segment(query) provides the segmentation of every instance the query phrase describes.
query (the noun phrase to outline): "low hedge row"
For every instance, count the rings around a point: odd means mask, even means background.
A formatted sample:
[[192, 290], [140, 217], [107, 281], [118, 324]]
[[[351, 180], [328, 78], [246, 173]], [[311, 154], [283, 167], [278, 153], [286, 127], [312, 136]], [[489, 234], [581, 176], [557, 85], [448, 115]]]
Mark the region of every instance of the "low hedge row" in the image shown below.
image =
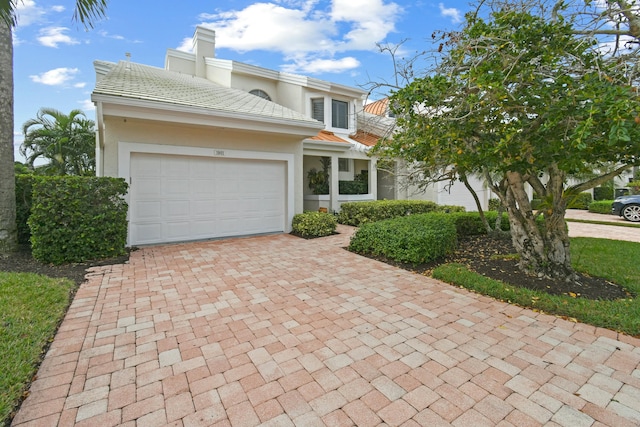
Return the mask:
[[[398, 262], [418, 264], [435, 260], [444, 256], [455, 249], [458, 237], [486, 234], [486, 230], [477, 212], [464, 212], [444, 213], [432, 212], [434, 213], [411, 215], [370, 223], [362, 224], [352, 238], [348, 249], [354, 252], [374, 256], [382, 256]], [[501, 228], [504, 232], [509, 230], [508, 214], [502, 213]], [[495, 224], [497, 212], [493, 211], [484, 213], [491, 226]]]
[[32, 182], [32, 196], [31, 213], [27, 222], [31, 232], [32, 255], [41, 262], [57, 264], [107, 258], [125, 254], [127, 231], [127, 205], [123, 198], [127, 191], [127, 183], [121, 178], [63, 176], [57, 177], [35, 177]]
[[335, 232], [337, 225], [337, 221], [334, 215], [327, 213], [310, 211], [294, 215], [292, 222], [292, 232], [295, 234], [305, 238], [313, 238], [327, 236], [332, 234]]
[[454, 216], [442, 213], [432, 213], [405, 216], [371, 223], [362, 224], [353, 236], [348, 249], [357, 253], [375, 256], [382, 256], [399, 262], [416, 264], [428, 262], [444, 256], [455, 249], [457, 242], [457, 234]]
[[380, 201], [352, 202], [342, 204], [340, 212], [338, 216], [338, 222], [346, 225], [359, 226], [363, 224], [414, 214], [418, 214], [436, 212], [464, 212], [464, 207], [458, 206], [453, 206], [439, 205], [432, 201], [412, 200], [378, 200]]
[[595, 201], [590, 203], [588, 207], [589, 212], [595, 213], [606, 214], [610, 214], [611, 212], [613, 200], [601, 200]]

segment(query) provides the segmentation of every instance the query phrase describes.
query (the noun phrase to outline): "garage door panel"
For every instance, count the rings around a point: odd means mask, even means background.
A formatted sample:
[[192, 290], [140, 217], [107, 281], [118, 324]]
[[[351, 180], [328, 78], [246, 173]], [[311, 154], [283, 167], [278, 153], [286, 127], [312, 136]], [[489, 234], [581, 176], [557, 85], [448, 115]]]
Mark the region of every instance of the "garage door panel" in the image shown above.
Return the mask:
[[131, 244], [143, 244], [211, 238], [284, 231], [285, 225], [285, 162], [270, 161], [178, 156], [132, 153], [131, 158], [131, 171], [132, 181], [130, 206]]

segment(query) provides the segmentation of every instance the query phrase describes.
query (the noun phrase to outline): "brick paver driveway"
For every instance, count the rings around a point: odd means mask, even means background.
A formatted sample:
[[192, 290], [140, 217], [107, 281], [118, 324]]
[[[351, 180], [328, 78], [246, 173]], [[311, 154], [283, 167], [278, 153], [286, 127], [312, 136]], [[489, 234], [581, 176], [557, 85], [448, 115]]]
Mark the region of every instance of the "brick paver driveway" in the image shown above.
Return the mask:
[[505, 304], [344, 251], [350, 229], [341, 227], [342, 234], [309, 241], [283, 235], [150, 247], [132, 253], [129, 264], [98, 268], [81, 287], [13, 425], [157, 426], [162, 425], [376, 426], [487, 426], [500, 425], [623, 426], [640, 425], [640, 340]]

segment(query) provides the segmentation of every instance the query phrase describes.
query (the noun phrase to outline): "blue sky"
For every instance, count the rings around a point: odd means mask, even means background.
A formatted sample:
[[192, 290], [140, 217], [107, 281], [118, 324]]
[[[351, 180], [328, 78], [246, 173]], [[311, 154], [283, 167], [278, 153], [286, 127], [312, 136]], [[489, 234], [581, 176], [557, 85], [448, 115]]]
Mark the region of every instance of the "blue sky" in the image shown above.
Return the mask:
[[18, 25], [14, 32], [15, 138], [17, 159], [22, 136], [21, 131], [23, 122], [35, 117], [41, 107], [55, 108], [65, 113], [81, 108], [92, 120], [95, 116], [90, 96], [95, 83], [93, 61], [97, 59], [115, 62], [126, 59], [126, 53], [131, 53], [131, 61], [163, 68], [166, 48], [189, 49], [196, 25], [204, 25], [216, 31], [216, 58], [235, 60], [271, 69], [301, 74], [356, 87], [367, 83], [391, 78], [393, 69], [390, 56], [379, 52], [375, 43], [394, 45], [407, 38], [401, 50], [409, 57], [417, 51], [429, 48], [433, 30], [456, 29], [470, 7], [466, 1], [454, 0], [433, 1], [385, 0], [277, 0], [258, 2], [235, 0], [218, 1], [190, 0], [181, 2], [162, 0], [109, 0], [106, 18], [96, 22], [93, 29], [86, 30], [81, 24], [72, 21], [74, 0], [24, 0], [18, 8]]

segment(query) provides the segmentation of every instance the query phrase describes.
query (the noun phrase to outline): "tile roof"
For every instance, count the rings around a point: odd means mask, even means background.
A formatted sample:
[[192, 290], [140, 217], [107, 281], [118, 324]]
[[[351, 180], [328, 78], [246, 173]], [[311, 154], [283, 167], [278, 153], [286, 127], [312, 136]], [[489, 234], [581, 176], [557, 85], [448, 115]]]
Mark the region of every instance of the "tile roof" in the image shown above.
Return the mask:
[[309, 138], [307, 139], [309, 140], [323, 141], [332, 142], [337, 142], [349, 144], [349, 142], [341, 137], [337, 136], [332, 132], [325, 130], [321, 130], [317, 135]]
[[323, 126], [320, 122], [288, 108], [238, 89], [225, 87], [206, 79], [131, 62], [121, 61], [117, 64], [96, 61], [96, 68], [111, 68], [102, 78], [97, 81], [93, 94], [98, 95], [108, 95], [126, 98], [159, 102], [184, 106], [208, 109], [226, 113], [239, 114], [253, 116], [258, 119], [293, 121], [300, 124], [318, 127]]
[[381, 138], [381, 136], [373, 134], [363, 130], [358, 130], [354, 135], [350, 135], [350, 138], [368, 147], [374, 147]]
[[389, 100], [388, 98], [384, 98], [379, 100], [365, 105], [363, 110], [368, 113], [380, 116], [386, 116], [388, 111], [388, 106]]

